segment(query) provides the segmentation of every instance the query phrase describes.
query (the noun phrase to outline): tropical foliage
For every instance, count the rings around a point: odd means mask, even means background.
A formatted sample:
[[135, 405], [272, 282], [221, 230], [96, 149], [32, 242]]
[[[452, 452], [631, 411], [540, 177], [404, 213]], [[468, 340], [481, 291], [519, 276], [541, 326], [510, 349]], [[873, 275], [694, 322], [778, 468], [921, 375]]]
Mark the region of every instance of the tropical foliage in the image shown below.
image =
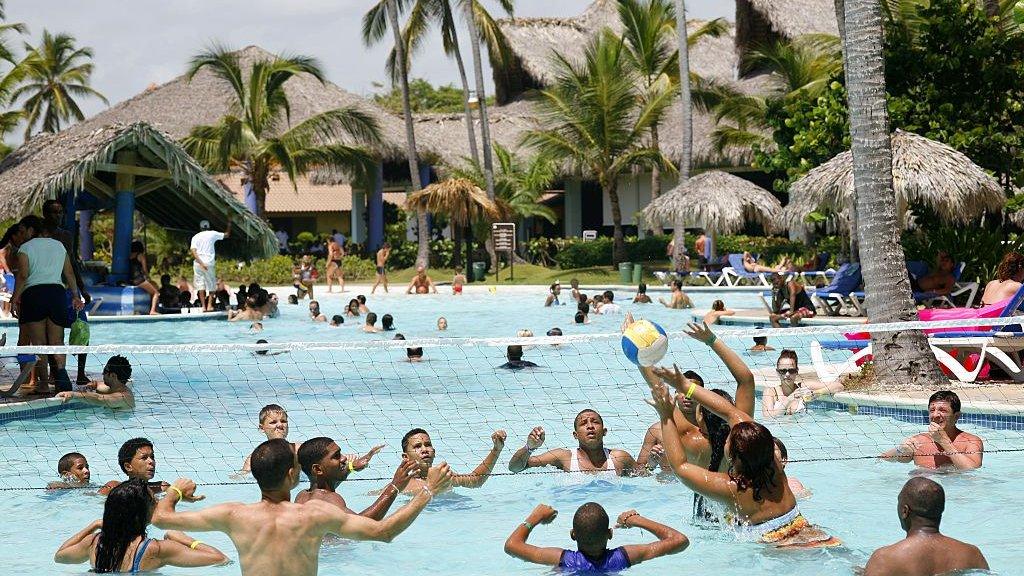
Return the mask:
[[[554, 162], [539, 155], [535, 155], [526, 160], [499, 144], [495, 144], [494, 149], [497, 165], [497, 171], [494, 176], [496, 201], [504, 219], [509, 220], [536, 217], [555, 223], [556, 215], [550, 208], [540, 203], [540, 198], [554, 182], [556, 173]], [[485, 184], [482, 166], [464, 158], [465, 166], [452, 168], [452, 176], [470, 180], [482, 188]]]
[[27, 56], [19, 63], [21, 84], [11, 95], [12, 100], [24, 99], [22, 107], [26, 123], [25, 138], [29, 138], [39, 125], [44, 132], [54, 133], [73, 120], [82, 120], [85, 116], [75, 98], [96, 97], [107, 103], [106, 98], [89, 85], [93, 69], [91, 47], [77, 48], [74, 36], [62, 33], [54, 35], [44, 30], [41, 43], [36, 47], [26, 44]]
[[338, 143], [340, 138], [348, 138], [364, 145], [374, 145], [380, 141], [378, 126], [373, 118], [354, 107], [338, 108], [313, 115], [292, 127], [290, 120], [291, 107], [284, 86], [289, 79], [298, 74], [308, 74], [324, 83], [324, 76], [319, 64], [312, 58], [301, 56], [281, 57], [253, 62], [247, 77], [236, 54], [217, 46], [193, 57], [188, 74], [190, 78], [202, 70], [208, 70], [233, 91], [232, 110], [216, 124], [196, 126], [183, 141], [186, 150], [213, 172], [224, 172], [230, 169], [240, 170], [252, 186], [256, 196], [258, 214], [263, 215], [270, 176], [275, 171], [283, 171], [295, 184], [298, 176], [314, 169], [323, 167], [349, 172], [358, 180], [366, 177], [374, 159], [364, 146]]
[[[416, 113], [457, 113], [463, 111], [463, 90], [450, 84], [435, 86], [425, 79], [415, 78], [409, 81], [410, 98], [412, 111]], [[402, 114], [402, 103], [400, 89], [392, 88], [386, 92], [375, 94], [373, 98], [374, 102], [386, 109], [396, 114]], [[494, 105], [493, 98], [489, 98], [489, 104]]]
[[619, 177], [636, 167], [657, 164], [670, 165], [661, 153], [649, 146], [650, 129], [659, 120], [672, 99], [672, 92], [663, 89], [656, 97], [645, 97], [634, 73], [626, 64], [624, 42], [606, 30], [592, 39], [585, 48], [583, 61], [577, 62], [556, 54], [554, 58], [557, 74], [551, 86], [541, 92], [537, 104], [540, 128], [525, 134], [524, 142], [541, 156], [556, 162], [564, 162], [577, 173], [595, 179], [611, 204], [614, 243], [613, 260], [619, 263], [625, 256], [621, 211], [617, 190]]

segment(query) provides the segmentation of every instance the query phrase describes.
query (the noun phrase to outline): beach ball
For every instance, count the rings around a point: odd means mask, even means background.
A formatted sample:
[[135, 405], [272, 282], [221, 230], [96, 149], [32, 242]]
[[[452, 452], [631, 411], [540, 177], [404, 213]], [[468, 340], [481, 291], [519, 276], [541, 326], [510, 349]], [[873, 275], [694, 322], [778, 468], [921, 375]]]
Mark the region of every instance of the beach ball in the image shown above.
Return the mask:
[[641, 366], [652, 366], [661, 360], [667, 352], [668, 342], [667, 334], [661, 326], [648, 320], [640, 320], [630, 325], [624, 332], [621, 340], [623, 352], [630, 361]]

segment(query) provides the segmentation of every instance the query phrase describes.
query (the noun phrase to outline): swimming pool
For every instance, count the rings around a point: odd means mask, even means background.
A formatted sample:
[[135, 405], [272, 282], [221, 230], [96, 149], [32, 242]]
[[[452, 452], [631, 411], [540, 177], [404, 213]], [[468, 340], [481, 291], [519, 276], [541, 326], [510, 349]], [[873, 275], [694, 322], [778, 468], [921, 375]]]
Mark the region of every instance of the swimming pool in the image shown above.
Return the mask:
[[[262, 358], [243, 351], [173, 355], [132, 355], [138, 408], [130, 415], [78, 408], [40, 419], [7, 422], [0, 433], [0, 453], [7, 465], [0, 473], [0, 487], [36, 487], [53, 478], [58, 456], [76, 448], [89, 458], [95, 483], [117, 478], [115, 456], [122, 441], [143, 434], [156, 443], [158, 478], [170, 480], [185, 474], [204, 484], [246, 482], [230, 475], [262, 437], [256, 429], [256, 414], [261, 406], [274, 401], [288, 408], [293, 441], [323, 434], [335, 438], [346, 452], [363, 452], [380, 441], [390, 444], [367, 469], [338, 488], [353, 509], [362, 509], [375, 498], [369, 493], [386, 485], [391, 476], [399, 460], [399, 441], [403, 432], [418, 425], [430, 429], [440, 460], [447, 460], [456, 471], [469, 472], [489, 450], [492, 430], [506, 428], [510, 438], [495, 470], [501, 473], [534, 424], [546, 427], [548, 447], [571, 446], [571, 419], [584, 405], [599, 409], [609, 430], [605, 445], [636, 452], [655, 412], [642, 401], [647, 391], [635, 369], [624, 360], [616, 338], [600, 338], [588, 343], [530, 348], [525, 355], [543, 368], [515, 373], [495, 371], [504, 350], [487, 346], [427, 348], [425, 363], [403, 363], [404, 350], [369, 347], [298, 351]], [[779, 552], [737, 540], [731, 532], [697, 527], [690, 522], [692, 494], [677, 481], [656, 477], [574, 483], [563, 473], [496, 476], [479, 490], [461, 490], [434, 501], [410, 529], [391, 544], [335, 542], [320, 553], [322, 574], [427, 574], [544, 574], [546, 568], [521, 564], [502, 553], [503, 540], [539, 501], [551, 504], [562, 512], [552, 525], [534, 529], [531, 543], [567, 547], [572, 514], [584, 501], [600, 501], [613, 517], [629, 507], [684, 531], [693, 542], [687, 552], [635, 567], [630, 573], [656, 574], [697, 568], [707, 574], [848, 574], [877, 547], [901, 538], [894, 499], [911, 468], [868, 459], [834, 460], [873, 455], [923, 427], [883, 416], [865, 416], [836, 411], [814, 411], [767, 424], [789, 446], [791, 460], [819, 460], [792, 464], [788, 470], [815, 494], [799, 504], [807, 517], [846, 541], [846, 548], [823, 551]], [[518, 292], [406, 298], [395, 294], [371, 298], [369, 307], [379, 314], [393, 313], [398, 329], [408, 337], [436, 336], [435, 318], [443, 313], [449, 320], [448, 336], [512, 336], [522, 327], [540, 335], [554, 325], [571, 335], [616, 332], [622, 317], [600, 317], [592, 324], [574, 329], [569, 308], [543, 309], [541, 289], [531, 295]], [[1024, 475], [1024, 463], [1017, 453], [990, 453], [981, 471], [938, 477], [947, 490], [946, 533], [980, 545], [996, 572], [1014, 574], [1020, 558], [1017, 509], [1023, 500], [1009, 480]], [[79, 492], [50, 493], [30, 490], [4, 493], [0, 511], [8, 520], [0, 531], [10, 574], [80, 574], [84, 567], [55, 566], [50, 559], [59, 542], [102, 513], [101, 499]], [[283, 318], [268, 321], [262, 335], [249, 334], [246, 326], [219, 321], [110, 326], [94, 332], [94, 342], [165, 343], [284, 341], [379, 341], [392, 336], [363, 334], [350, 326], [334, 329], [304, 321], [304, 307], [283, 307]], [[701, 345], [673, 339], [669, 357], [684, 366], [696, 366], [709, 381], [732, 391], [733, 381]], [[203, 486], [206, 502], [181, 506], [184, 510], [230, 500], [254, 501], [259, 493], [253, 484]], [[657, 306], [623, 306], [677, 331], [691, 314]], [[988, 439], [988, 449], [1024, 446], [1022, 432], [964, 426]], [[650, 540], [635, 529], [617, 531], [612, 545]], [[723, 297], [730, 307], [753, 307], [755, 295], [729, 294]], [[210, 534], [202, 539], [237, 557], [226, 537]], [[326, 315], [342, 308], [341, 299], [321, 298]], [[236, 565], [202, 570], [202, 574], [238, 574]], [[695, 293], [697, 307], [706, 307], [719, 296]], [[771, 365], [775, 357], [749, 356], [756, 366]], [[800, 340], [772, 339], [777, 348]], [[92, 358], [89, 366], [96, 371], [103, 358]]]

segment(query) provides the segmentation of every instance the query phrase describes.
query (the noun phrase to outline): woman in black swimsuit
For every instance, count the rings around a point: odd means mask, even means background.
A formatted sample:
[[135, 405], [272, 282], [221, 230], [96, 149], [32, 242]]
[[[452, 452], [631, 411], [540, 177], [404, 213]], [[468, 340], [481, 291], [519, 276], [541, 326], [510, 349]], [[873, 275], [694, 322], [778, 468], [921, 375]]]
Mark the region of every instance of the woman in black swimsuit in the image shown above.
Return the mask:
[[149, 314], [154, 315], [158, 314], [157, 307], [159, 299], [159, 290], [152, 282], [148, 276], [149, 269], [145, 253], [145, 247], [141, 241], [132, 241], [130, 252], [129, 267], [130, 283], [134, 286], [142, 289], [150, 295], [151, 299], [151, 306]]

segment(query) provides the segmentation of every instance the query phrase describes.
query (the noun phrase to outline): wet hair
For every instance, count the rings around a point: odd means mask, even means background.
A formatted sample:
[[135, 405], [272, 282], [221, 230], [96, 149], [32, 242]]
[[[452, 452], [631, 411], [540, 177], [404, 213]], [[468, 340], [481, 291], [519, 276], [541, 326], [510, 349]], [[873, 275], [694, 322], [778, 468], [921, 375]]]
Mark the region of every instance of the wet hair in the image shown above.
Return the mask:
[[394, 322], [393, 316], [390, 314], [384, 314], [381, 319], [382, 325], [383, 330], [393, 330], [394, 328], [393, 324]]
[[98, 573], [115, 573], [121, 571], [121, 566], [130, 544], [138, 537], [146, 538], [146, 529], [150, 521], [156, 502], [145, 481], [141, 479], [132, 479], [121, 483], [110, 491], [104, 504], [102, 527], [97, 539], [94, 571]]
[[520, 345], [509, 345], [507, 348], [507, 357], [509, 361], [517, 361], [522, 359], [523, 353], [523, 347]]
[[930, 519], [939, 522], [944, 511], [945, 496], [943, 487], [935, 481], [921, 476], [917, 476], [907, 481], [899, 493], [899, 502], [908, 506], [912, 514], [921, 517]]
[[366, 317], [365, 321], [366, 325], [372, 326], [376, 323], [377, 317], [376, 313], [371, 312], [366, 315]]
[[559, 287], [560, 289], [560, 284], [556, 283], [552, 283], [549, 288], [549, 292], [552, 293], [554, 292], [556, 287]]
[[546, 335], [549, 336], [562, 336], [563, 334], [561, 329], [557, 327], [555, 327], [547, 331]]
[[702, 376], [698, 373], [692, 370], [687, 370], [682, 373], [687, 379], [692, 380], [698, 382], [700, 386], [704, 386], [705, 382]]
[[645, 294], [647, 290], [647, 286], [646, 283], [640, 283], [638, 286], [638, 293], [641, 294]]
[[782, 440], [775, 436], [773, 439], [775, 446], [779, 451], [782, 461], [788, 461], [788, 451], [785, 445]]
[[574, 320], [576, 324], [582, 324], [585, 322], [586, 316], [584, 312], [580, 311], [578, 311], [575, 316]]
[[341, 315], [333, 315], [331, 319], [333, 323], [338, 324], [343, 324], [344, 322], [344, 317]]
[[[268, 349], [260, 349], [255, 351], [255, 353], [261, 355], [265, 355], [268, 353]], [[258, 344], [266, 344], [269, 342], [265, 339], [260, 339], [255, 342]], [[261, 421], [262, 424], [262, 415], [260, 419]]]
[[134, 253], [138, 253], [140, 254], [145, 252], [145, 248], [143, 242], [136, 240], [131, 242], [130, 248], [130, 252]]
[[768, 338], [765, 336], [754, 336], [753, 339], [755, 345], [766, 346], [768, 342]]
[[171, 283], [171, 276], [168, 274], [165, 274], [161, 275], [160, 280], [162, 286], [169, 286]]
[[792, 360], [797, 367], [799, 366], [798, 358], [796, 352], [790, 349], [783, 349], [780, 353], [779, 357], [776, 363], [778, 366], [778, 362], [784, 359], [788, 359]]
[[298, 299], [296, 295], [292, 294], [288, 296], [288, 303], [293, 305], [297, 305], [298, 303]]
[[127, 473], [126, 465], [132, 460], [140, 449], [147, 447], [153, 449], [153, 444], [146, 438], [142, 437], [138, 437], [129, 440], [123, 443], [118, 452], [118, 463], [122, 471]]
[[717, 311], [721, 311], [725, 310], [725, 305], [723, 301], [721, 300], [715, 300], [712, 305], [712, 310]]
[[590, 308], [589, 305], [585, 302], [580, 302], [578, 305], [578, 312], [585, 314], [589, 313]]
[[584, 414], [588, 413], [592, 413], [598, 416], [603, 425], [603, 417], [594, 409], [590, 408], [586, 408], [577, 413], [577, 414], [574, 418], [573, 423], [573, 427], [575, 428], [580, 417]]
[[575, 538], [578, 543], [584, 546], [588, 544], [596, 543], [607, 539], [610, 522], [607, 512], [600, 504], [593, 502], [588, 502], [578, 508], [573, 518], [573, 529]]
[[365, 305], [366, 301], [366, 297], [363, 295], [357, 295], [356, 299], [360, 304]]
[[250, 459], [251, 472], [261, 490], [272, 490], [280, 487], [294, 464], [295, 455], [291, 443], [282, 438], [264, 441], [252, 453]]
[[277, 404], [268, 404], [260, 410], [258, 419], [260, 424], [263, 424], [264, 420], [269, 414], [274, 413], [281, 413], [287, 416], [287, 411], [281, 406]]
[[131, 378], [132, 372], [132, 368], [128, 359], [120, 355], [116, 355], [109, 358], [103, 370], [104, 373], [110, 373], [117, 377], [122, 384], [127, 382]]
[[607, 290], [602, 293], [604, 299], [608, 302], [613, 302], [614, 300], [614, 294], [611, 290]]
[[[731, 480], [735, 482], [738, 491], [753, 490], [753, 498], [757, 503], [763, 500], [763, 491], [775, 484], [774, 437], [768, 428], [759, 423], [751, 421], [744, 421], [733, 426], [729, 436], [731, 440], [731, 454], [733, 465], [728, 472]], [[737, 462], [741, 464], [741, 470], [737, 473], [735, 469]]]
[[71, 469], [77, 459], [87, 460], [83, 454], [76, 452], [71, 452], [62, 456], [58, 461], [57, 468], [58, 475], [63, 475]]
[[298, 458], [302, 471], [312, 479], [312, 465], [318, 463], [327, 456], [329, 447], [335, 441], [327, 437], [316, 437], [303, 442], [300, 446], [298, 452]]
[[[725, 455], [725, 444], [730, 432], [730, 427], [727, 421], [702, 406], [698, 405], [696, 409], [700, 411], [708, 433], [708, 437], [711, 453], [709, 461], [708, 470], [717, 472]], [[729, 393], [721, 389], [712, 389], [711, 391], [732, 403], [736, 404]]]
[[578, 298], [578, 302], [581, 303], [585, 304], [588, 300], [588, 296], [584, 293], [580, 292]]
[[944, 402], [949, 403], [954, 413], [955, 412], [961, 412], [961, 402], [958, 396], [955, 392], [947, 390], [943, 390], [934, 393], [929, 397], [928, 406], [935, 402]]
[[406, 433], [402, 438], [401, 443], [401, 448], [404, 453], [407, 449], [409, 441], [413, 436], [420, 434], [425, 434], [429, 436], [429, 433], [425, 429], [421, 428], [414, 428]]
[[681, 281], [679, 280], [674, 280], [672, 283], [673, 287], [678, 289], [681, 290], [683, 285]]
[[422, 358], [423, 354], [423, 350], [422, 347], [415, 347], [413, 348], [407, 348], [406, 350], [407, 354], [407, 358], [412, 359], [418, 358]]
[[996, 271], [997, 280], [1004, 281], [1011, 279], [1024, 271], [1024, 254], [1014, 251], [1005, 254], [998, 265]]

